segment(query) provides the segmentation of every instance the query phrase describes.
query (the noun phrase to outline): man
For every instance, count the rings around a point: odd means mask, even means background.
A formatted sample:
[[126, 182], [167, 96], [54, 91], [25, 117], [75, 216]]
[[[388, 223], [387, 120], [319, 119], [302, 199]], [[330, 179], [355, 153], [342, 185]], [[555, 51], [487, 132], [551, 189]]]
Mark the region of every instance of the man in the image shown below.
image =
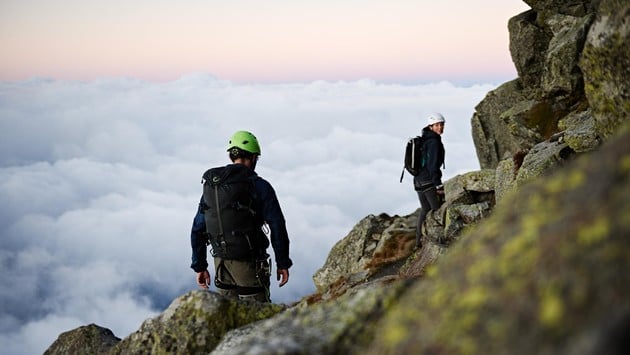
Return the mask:
[[422, 226], [429, 211], [439, 209], [441, 205], [441, 199], [438, 195], [444, 195], [443, 185], [441, 179], [442, 175], [441, 168], [444, 164], [445, 154], [445, 150], [441, 138], [444, 130], [445, 118], [439, 113], [430, 114], [427, 120], [427, 126], [422, 130], [423, 146], [423, 156], [424, 164], [419, 174], [414, 177], [414, 187], [420, 201], [421, 207], [416, 232], [416, 248], [421, 248], [422, 230]]
[[277, 278], [280, 288], [289, 281], [289, 268], [293, 265], [289, 255], [289, 240], [283, 215], [273, 187], [269, 183], [254, 172], [261, 150], [257, 139], [252, 133], [245, 131], [237, 131], [230, 139], [227, 148], [232, 164], [208, 170], [203, 176], [204, 190], [193, 224], [191, 234], [192, 260], [191, 268], [197, 273], [196, 279], [200, 288], [207, 289], [211, 281], [206, 258], [207, 244], [211, 245], [215, 269], [215, 285], [219, 293], [228, 297], [269, 302], [270, 269], [269, 256], [266, 252], [270, 241], [262, 230], [265, 223], [269, 226], [271, 242], [274, 252], [277, 269]]

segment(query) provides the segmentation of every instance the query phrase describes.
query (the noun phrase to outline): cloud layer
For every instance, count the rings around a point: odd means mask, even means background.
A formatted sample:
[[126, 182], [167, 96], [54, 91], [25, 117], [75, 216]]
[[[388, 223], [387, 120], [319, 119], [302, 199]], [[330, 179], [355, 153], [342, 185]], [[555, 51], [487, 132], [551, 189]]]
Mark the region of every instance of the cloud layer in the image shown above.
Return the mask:
[[196, 287], [190, 264], [189, 229], [201, 191], [200, 176], [209, 167], [226, 164], [225, 141], [235, 130], [244, 129], [254, 132], [262, 144], [262, 158], [256, 170], [275, 187], [288, 223], [293, 263], [289, 285], [271, 290], [273, 301], [290, 303], [314, 291], [312, 275], [323, 264], [331, 247], [348, 233], [355, 223], [370, 213], [409, 214], [419, 206], [408, 175], [400, 185], [403, 147], [408, 137], [419, 134], [428, 112], [441, 111], [447, 119], [444, 140], [447, 152], [445, 178], [479, 168], [470, 134], [470, 120], [474, 107], [492, 87], [488, 84], [460, 88], [445, 82], [421, 85], [382, 84], [369, 80], [350, 82], [315, 82], [304, 84], [246, 85], [222, 81], [205, 74], [195, 74], [168, 83], [149, 83], [128, 78], [86, 82], [43, 80], [0, 82], [0, 260], [2, 267], [0, 298], [0, 343], [8, 344], [7, 353], [40, 353], [62, 332], [91, 322], [110, 328], [121, 338], [138, 328], [143, 320], [160, 312], [177, 296]]

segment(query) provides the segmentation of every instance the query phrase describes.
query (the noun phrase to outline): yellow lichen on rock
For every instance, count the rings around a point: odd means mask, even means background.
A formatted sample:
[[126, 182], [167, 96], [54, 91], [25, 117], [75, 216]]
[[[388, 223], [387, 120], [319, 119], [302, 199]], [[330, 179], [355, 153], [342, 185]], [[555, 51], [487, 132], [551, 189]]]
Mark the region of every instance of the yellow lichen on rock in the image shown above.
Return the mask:
[[588, 246], [594, 244], [603, 240], [609, 235], [610, 229], [610, 223], [609, 219], [605, 216], [598, 216], [597, 219], [579, 229], [578, 232], [578, 242], [585, 246]]
[[542, 324], [547, 327], [555, 327], [561, 325], [564, 312], [564, 302], [562, 297], [557, 289], [551, 286], [550, 286], [543, 289], [540, 296], [539, 319]]

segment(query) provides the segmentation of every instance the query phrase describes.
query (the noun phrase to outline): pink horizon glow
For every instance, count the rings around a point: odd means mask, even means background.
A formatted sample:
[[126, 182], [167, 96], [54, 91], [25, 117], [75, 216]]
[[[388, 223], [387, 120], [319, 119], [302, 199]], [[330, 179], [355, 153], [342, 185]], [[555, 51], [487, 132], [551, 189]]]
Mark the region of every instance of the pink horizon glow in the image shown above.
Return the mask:
[[388, 81], [405, 80], [455, 80], [468, 77], [507, 77], [515, 75], [508, 48], [507, 20], [528, 8], [519, 0], [481, 0], [475, 4], [446, 0], [437, 5], [427, 1], [402, 1], [391, 4], [351, 1], [341, 4], [329, 1], [293, 4], [271, 0], [264, 6], [248, 0], [229, 5], [212, 2], [198, 2], [189, 8], [161, 0], [150, 2], [140, 0], [132, 5], [120, 0], [89, 6], [84, 2], [61, 0], [46, 9], [26, 1], [0, 4], [0, 40], [4, 53], [0, 58], [0, 80], [18, 81], [36, 77], [44, 77], [69, 80], [89, 80], [105, 77], [132, 77], [153, 81], [170, 81], [192, 72], [205, 72], [222, 79], [237, 82], [274, 82], [322, 80], [356, 80], [365, 78]]

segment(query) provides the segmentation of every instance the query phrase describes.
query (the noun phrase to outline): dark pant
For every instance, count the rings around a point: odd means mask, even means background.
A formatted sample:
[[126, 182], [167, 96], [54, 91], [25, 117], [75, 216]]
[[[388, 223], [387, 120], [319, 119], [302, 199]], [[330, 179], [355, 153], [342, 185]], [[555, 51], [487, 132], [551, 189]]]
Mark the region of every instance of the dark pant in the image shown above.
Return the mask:
[[243, 299], [249, 299], [261, 302], [270, 302], [269, 292], [270, 280], [270, 264], [267, 260], [249, 261], [230, 260], [214, 257], [215, 269], [215, 285], [219, 293], [227, 297]]
[[429, 211], [439, 209], [441, 205], [441, 200], [438, 196], [437, 191], [435, 186], [431, 185], [416, 191], [421, 205], [421, 209], [419, 215], [416, 231], [416, 247], [421, 247], [422, 231], [422, 227], [425, 221], [427, 215]]

